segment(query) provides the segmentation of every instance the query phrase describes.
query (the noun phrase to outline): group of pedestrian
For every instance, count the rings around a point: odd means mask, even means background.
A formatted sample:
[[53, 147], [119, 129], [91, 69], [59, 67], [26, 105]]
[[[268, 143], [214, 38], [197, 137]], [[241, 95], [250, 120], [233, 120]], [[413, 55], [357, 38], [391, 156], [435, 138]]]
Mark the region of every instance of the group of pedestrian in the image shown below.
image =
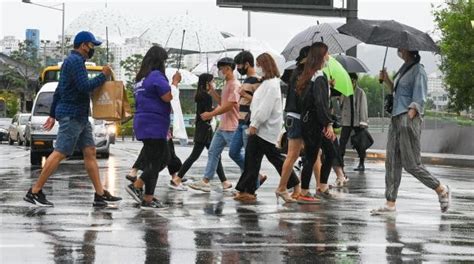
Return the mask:
[[[234, 200], [245, 202], [256, 202], [258, 189], [268, 178], [260, 173], [263, 156], [267, 158], [281, 177], [274, 195], [285, 202], [314, 203], [333, 198], [328, 181], [331, 170], [335, 170], [337, 176], [334, 187], [344, 187], [349, 183], [344, 171], [344, 156], [347, 143], [352, 131], [356, 134], [367, 129], [367, 101], [364, 91], [357, 85], [358, 75], [349, 72], [355, 92], [350, 96], [343, 96], [334, 89], [335, 82], [322, 71], [329, 59], [329, 48], [324, 42], [317, 42], [301, 50], [291, 77], [287, 83], [286, 104], [283, 110], [280, 73], [274, 58], [268, 53], [259, 54], [256, 58], [249, 51], [242, 51], [234, 58], [222, 58], [218, 63], [219, 76], [225, 83], [221, 93], [217, 93], [214, 76], [210, 74], [200, 75], [194, 100], [196, 104], [196, 126], [193, 151], [183, 164], [175, 154], [170, 129], [172, 88], [177, 88], [182, 78], [178, 71], [169, 81], [165, 74], [165, 65], [168, 55], [165, 49], [157, 45], [152, 46], [145, 55], [135, 79], [134, 93], [136, 102], [134, 128], [137, 139], [143, 142], [143, 147], [127, 178], [131, 182], [125, 189], [143, 209], [166, 207], [154, 195], [160, 171], [167, 167], [170, 175], [169, 188], [178, 191], [186, 191], [185, 176], [195, 161], [199, 159], [204, 149], [208, 149], [207, 164], [202, 179], [188, 185], [192, 189], [207, 193], [212, 190], [210, 182], [217, 172], [223, 191], [231, 191], [234, 185], [226, 178], [221, 159], [225, 146], [229, 147], [229, 156], [239, 167], [241, 175], [233, 193]], [[91, 127], [88, 118], [91, 91], [102, 85], [111, 74], [110, 68], [104, 65], [103, 72], [93, 79], [88, 79], [84, 61], [92, 57], [95, 46], [102, 44], [89, 32], [81, 32], [74, 38], [74, 49], [63, 63], [58, 87], [55, 93], [50, 115], [44, 127], [48, 130], [54, 126], [55, 119], [59, 121], [59, 130], [55, 150], [48, 158], [37, 182], [28, 192], [24, 199], [36, 205], [52, 206], [42, 191], [42, 186], [62, 161], [78, 147], [84, 154], [84, 164], [95, 188], [94, 206], [104, 206], [122, 199], [104, 190], [100, 181]], [[423, 167], [420, 156], [420, 133], [426, 90], [426, 74], [420, 62], [419, 52], [400, 49], [399, 54], [405, 63], [392, 81], [384, 70], [379, 77], [394, 93], [392, 117], [387, 146], [386, 173], [386, 205], [372, 211], [372, 214], [394, 213], [402, 167], [438, 194], [442, 212], [446, 212], [450, 202], [450, 188], [442, 184]], [[283, 124], [288, 138], [288, 151], [284, 156], [276, 147]], [[340, 140], [336, 135], [333, 127], [336, 122], [333, 111], [337, 106], [341, 108], [342, 128]], [[356, 170], [365, 171], [365, 149], [357, 149], [360, 161]], [[303, 163], [300, 178], [294, 171], [294, 164], [301, 156]], [[211, 120], [220, 115], [220, 121], [217, 130], [213, 131]], [[310, 183], [313, 173], [316, 179], [315, 194], [310, 193]], [[242, 84], [236, 77], [235, 69], [245, 78]], [[337, 98], [336, 103], [330, 97]]]

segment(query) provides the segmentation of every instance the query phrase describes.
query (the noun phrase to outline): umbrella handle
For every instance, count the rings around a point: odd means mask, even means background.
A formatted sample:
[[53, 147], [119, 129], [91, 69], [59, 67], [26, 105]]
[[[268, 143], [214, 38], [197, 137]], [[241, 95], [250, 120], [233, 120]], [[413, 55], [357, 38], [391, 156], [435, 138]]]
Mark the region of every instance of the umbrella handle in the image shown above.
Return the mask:
[[[384, 57], [382, 69], [381, 71], [383, 71], [385, 67], [386, 61], [388, 51], [388, 47], [387, 45]], [[383, 80], [381, 79], [379, 79], [379, 83], [382, 84], [383, 82]]]
[[178, 72], [181, 66], [181, 62], [183, 50], [185, 35], [186, 30], [183, 29], [182, 41], [181, 46], [179, 58], [177, 71], [178, 69]]

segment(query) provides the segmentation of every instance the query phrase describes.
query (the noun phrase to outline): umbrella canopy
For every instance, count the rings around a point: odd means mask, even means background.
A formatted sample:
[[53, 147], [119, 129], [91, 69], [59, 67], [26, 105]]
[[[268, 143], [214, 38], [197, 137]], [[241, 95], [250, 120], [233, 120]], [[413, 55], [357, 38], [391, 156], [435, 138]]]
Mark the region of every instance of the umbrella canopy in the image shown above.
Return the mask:
[[306, 46], [310, 46], [316, 42], [323, 42], [328, 45], [330, 54], [345, 53], [349, 49], [355, 46], [361, 42], [356, 38], [339, 33], [334, 26], [330, 24], [326, 23], [312, 26], [294, 36], [287, 45], [281, 54], [284, 56], [287, 61], [294, 60], [297, 58], [301, 49]]
[[355, 57], [350, 56], [346, 55], [334, 55], [335, 59], [344, 67], [347, 72], [354, 73], [369, 72], [368, 68], [363, 61]]
[[371, 44], [389, 47], [406, 49], [412, 51], [427, 51], [438, 52], [438, 48], [436, 44], [428, 34], [414, 28], [393, 20], [367, 20], [359, 19], [342, 26], [338, 28], [339, 32], [356, 38], [367, 44]]
[[324, 69], [323, 67], [323, 72], [327, 75], [329, 79], [334, 79], [335, 81], [335, 89], [340, 92], [345, 96], [349, 96], [353, 94], [353, 88], [352, 83], [350, 77], [348, 73], [344, 68], [334, 57], [330, 56], [330, 58]]
[[203, 20], [197, 19], [188, 15], [181, 16], [175, 16], [159, 20], [155, 20], [150, 22], [149, 30], [143, 34], [142, 38], [161, 45], [166, 49], [180, 52], [182, 47], [182, 54], [186, 54], [212, 52], [220, 52], [225, 50], [223, 43], [224, 38], [218, 29], [207, 23]]
[[[198, 83], [198, 77], [194, 74], [186, 70], [182, 69], [179, 70], [179, 71], [182, 77], [181, 84], [188, 85], [190, 85]], [[179, 69], [175, 68], [169, 67], [170, 68], [166, 68], [166, 75], [169, 81], [170, 80], [171, 81], [173, 76], [178, 70]]]
[[90, 31], [97, 37], [104, 39], [106, 38], [106, 29], [107, 27], [109, 38], [110, 40], [116, 42], [123, 42], [128, 37], [136, 37], [144, 31], [140, 29], [140, 21], [132, 19], [128, 16], [122, 14], [118, 11], [113, 9], [106, 8], [104, 9], [98, 9], [84, 12], [71, 22], [65, 31], [65, 35], [75, 36], [79, 31]]

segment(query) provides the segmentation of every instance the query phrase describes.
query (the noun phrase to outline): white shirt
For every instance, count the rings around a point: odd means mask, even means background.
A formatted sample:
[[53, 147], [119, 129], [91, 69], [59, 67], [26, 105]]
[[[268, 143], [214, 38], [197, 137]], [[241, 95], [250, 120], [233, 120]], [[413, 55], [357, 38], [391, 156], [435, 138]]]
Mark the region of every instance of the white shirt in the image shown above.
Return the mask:
[[261, 138], [276, 145], [278, 140], [278, 137], [282, 127], [283, 122], [282, 113], [282, 106], [281, 97], [280, 82], [280, 78], [272, 78], [274, 79], [265, 80], [256, 91], [253, 96], [250, 108], [251, 112], [251, 122], [250, 126], [257, 128], [257, 135]]

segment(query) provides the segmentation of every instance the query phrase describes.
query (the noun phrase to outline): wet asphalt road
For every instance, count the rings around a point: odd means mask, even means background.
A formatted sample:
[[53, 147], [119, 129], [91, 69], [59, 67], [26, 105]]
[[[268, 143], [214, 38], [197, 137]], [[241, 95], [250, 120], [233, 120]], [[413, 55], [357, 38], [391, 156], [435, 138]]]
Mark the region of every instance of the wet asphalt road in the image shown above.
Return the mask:
[[[445, 214], [440, 213], [437, 196], [411, 176], [404, 174], [398, 201], [398, 213], [392, 217], [375, 217], [369, 215], [369, 210], [382, 205], [384, 189], [384, 165], [382, 161], [368, 163], [365, 174], [354, 173], [350, 170], [356, 161], [348, 161], [349, 187], [335, 191], [338, 199], [317, 205], [277, 204], [274, 193], [279, 177], [266, 160], [261, 169], [270, 179], [259, 189], [257, 204], [241, 204], [233, 200], [229, 194], [222, 194], [218, 182], [211, 194], [203, 194], [192, 191], [177, 192], [167, 189], [169, 177], [166, 170], [161, 172], [156, 194], [171, 207], [164, 211], [144, 211], [137, 208], [124, 189], [127, 182], [124, 178], [140, 149], [141, 143], [119, 142], [112, 147], [111, 158], [99, 161], [101, 176], [108, 190], [125, 198], [117, 208], [95, 209], [91, 207], [93, 195], [92, 186], [79, 159], [65, 162], [46, 184], [44, 191], [55, 204], [54, 208], [38, 209], [23, 201], [22, 196], [39, 175], [39, 170], [29, 166], [29, 152], [23, 147], [0, 144], [0, 263], [233, 263], [400, 263], [405, 262], [474, 263], [474, 171], [468, 168], [427, 166], [429, 170], [453, 188], [453, 202], [451, 210]], [[238, 169], [224, 152], [224, 165], [227, 175], [235, 184], [239, 176]], [[198, 179], [202, 173], [207, 159], [207, 152], [201, 158], [188, 173], [188, 177]], [[176, 146], [177, 154], [183, 161], [191, 151], [191, 147]], [[335, 181], [332, 174], [330, 182]]]

